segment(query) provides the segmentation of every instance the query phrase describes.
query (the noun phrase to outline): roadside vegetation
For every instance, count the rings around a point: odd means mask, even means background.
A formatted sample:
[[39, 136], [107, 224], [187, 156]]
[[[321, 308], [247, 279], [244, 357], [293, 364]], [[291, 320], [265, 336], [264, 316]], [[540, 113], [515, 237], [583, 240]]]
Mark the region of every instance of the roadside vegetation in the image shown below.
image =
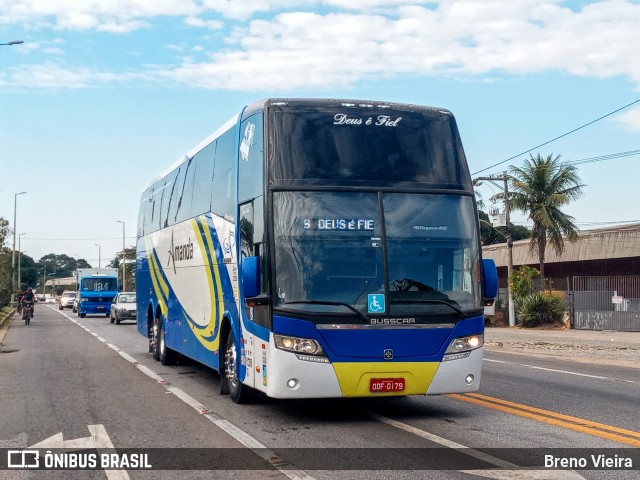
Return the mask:
[[[565, 241], [575, 242], [578, 237], [578, 230], [573, 218], [562, 211], [563, 207], [582, 196], [584, 186], [575, 167], [562, 162], [559, 155], [550, 154], [543, 157], [539, 152], [535, 157], [530, 154], [522, 167], [510, 166], [508, 177], [509, 187], [507, 192], [494, 195], [492, 201], [508, 201], [511, 209], [520, 211], [527, 215], [533, 226], [531, 230], [509, 225], [513, 240], [530, 238], [530, 252], [538, 254], [539, 270], [527, 266], [523, 266], [514, 271], [509, 283], [514, 303], [517, 323], [525, 327], [562, 323], [564, 312], [564, 293], [550, 290], [545, 280], [545, 254], [547, 246], [551, 246], [558, 255], [563, 254]], [[485, 213], [480, 211], [482, 244], [504, 243], [506, 239], [505, 232], [491, 226]], [[540, 277], [540, 291], [533, 290], [533, 279]]]
[[575, 243], [578, 237], [578, 230], [573, 217], [563, 212], [562, 208], [581, 196], [583, 185], [575, 167], [561, 162], [561, 155], [542, 157], [539, 152], [536, 157], [530, 156], [521, 167], [511, 166], [508, 175], [510, 185], [508, 195], [500, 194], [494, 196], [495, 199], [508, 200], [512, 209], [522, 211], [534, 223], [531, 231], [530, 252], [537, 252], [539, 261], [541, 282], [545, 284], [544, 260], [547, 245], [551, 246], [558, 255], [563, 253], [565, 239]]

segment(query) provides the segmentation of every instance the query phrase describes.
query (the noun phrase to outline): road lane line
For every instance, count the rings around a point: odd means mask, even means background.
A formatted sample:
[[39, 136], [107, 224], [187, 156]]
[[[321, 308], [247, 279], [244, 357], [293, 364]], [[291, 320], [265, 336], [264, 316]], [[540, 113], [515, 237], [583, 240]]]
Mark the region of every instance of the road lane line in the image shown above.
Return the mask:
[[381, 422], [441, 445], [461, 452], [502, 469], [503, 470], [459, 470], [462, 472], [474, 475], [497, 480], [510, 480], [516, 478], [522, 480], [576, 480], [585, 478], [576, 472], [569, 470], [551, 470], [553, 471], [523, 469], [517, 465], [493, 456], [439, 436], [410, 425], [372, 412], [367, 412], [369, 416]]
[[100, 337], [81, 323], [69, 317], [63, 312], [58, 312], [66, 318], [82, 328], [95, 337], [130, 363], [134, 364], [140, 371], [153, 380], [163, 385], [167, 392], [174, 395], [241, 444], [250, 449], [257, 455], [265, 460], [282, 474], [292, 480], [316, 480], [303, 470], [291, 468], [295, 466], [285, 461], [249, 434], [226, 420], [212, 413], [201, 403], [179, 388], [168, 384], [162, 377], [149, 368], [141, 364], [133, 357], [115, 345]]
[[472, 393], [468, 394], [451, 394], [446, 396], [451, 398], [500, 411], [518, 416], [587, 434], [629, 445], [640, 447], [640, 433], [613, 426], [587, 420], [529, 406], [478, 394]]
[[607, 377], [594, 375], [568, 371], [565, 370], [553, 369], [542, 367], [535, 366], [528, 364], [519, 363], [495, 360], [485, 358], [484, 361], [503, 364], [516, 365], [523, 367], [528, 368], [539, 370], [548, 371], [556, 373], [560, 373], [572, 375], [597, 379], [610, 379]]
[[515, 365], [536, 370], [547, 371], [551, 372], [571, 375], [596, 379], [601, 380], [609, 380], [618, 382], [638, 384], [639, 382], [632, 380], [619, 379], [612, 377], [594, 375], [564, 370], [547, 368], [528, 364], [506, 361], [484, 358], [484, 361], [494, 363], [504, 364], [511, 365]]
[[501, 468], [512, 469], [520, 468], [517, 465], [490, 455], [465, 446], [410, 425], [369, 411], [368, 415], [381, 422], [394, 427], [441, 445], [448, 448], [462, 450], [469, 455], [480, 460]]
[[204, 414], [206, 418], [232, 436], [238, 441], [279, 470], [292, 480], [314, 480], [314, 478], [308, 475], [305, 471], [297, 469], [293, 469], [291, 464], [278, 457], [275, 453], [257, 440], [226, 420], [219, 417], [212, 413]]

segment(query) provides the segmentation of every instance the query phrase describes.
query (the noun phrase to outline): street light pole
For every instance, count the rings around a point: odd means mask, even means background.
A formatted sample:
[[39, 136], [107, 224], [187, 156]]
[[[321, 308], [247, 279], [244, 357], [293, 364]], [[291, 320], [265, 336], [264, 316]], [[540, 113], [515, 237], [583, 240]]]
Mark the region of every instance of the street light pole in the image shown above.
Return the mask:
[[17, 196], [28, 193], [25, 191], [14, 194], [14, 214], [13, 237], [12, 260], [12, 283], [11, 302], [13, 303], [15, 300], [16, 274], [15, 268], [16, 256], [16, 230], [17, 200]]
[[43, 296], [44, 296], [46, 292], [46, 264], [47, 260], [45, 259], [43, 262], [43, 284], [42, 282], [43, 292], [42, 290]]
[[126, 275], [125, 252], [125, 222], [123, 221], [117, 220], [117, 222], [122, 224], [122, 280], [123, 284], [122, 289], [123, 292], [126, 291]]
[[21, 247], [21, 236], [25, 234], [26, 233], [22, 233], [18, 235], [18, 279], [17, 284], [18, 290], [20, 290], [21, 284], [21, 252], [22, 254]]
[[98, 268], [101, 268], [101, 247], [100, 245], [96, 243], [97, 244], [93, 244], [98, 247], [99, 257], [99, 264]]

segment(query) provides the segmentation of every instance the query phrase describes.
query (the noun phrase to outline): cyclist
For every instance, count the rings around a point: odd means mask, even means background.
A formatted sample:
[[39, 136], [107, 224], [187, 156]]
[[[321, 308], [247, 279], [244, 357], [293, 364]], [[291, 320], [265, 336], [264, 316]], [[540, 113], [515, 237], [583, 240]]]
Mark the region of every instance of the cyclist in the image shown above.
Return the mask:
[[18, 299], [17, 306], [17, 313], [20, 314], [22, 313], [22, 305], [21, 300], [24, 294], [24, 293], [21, 289], [18, 293], [16, 298]]
[[29, 321], [33, 316], [34, 305], [35, 299], [35, 295], [33, 292], [31, 287], [29, 287], [20, 300], [20, 302], [23, 306], [22, 311], [23, 309], [23, 318], [28, 325]]

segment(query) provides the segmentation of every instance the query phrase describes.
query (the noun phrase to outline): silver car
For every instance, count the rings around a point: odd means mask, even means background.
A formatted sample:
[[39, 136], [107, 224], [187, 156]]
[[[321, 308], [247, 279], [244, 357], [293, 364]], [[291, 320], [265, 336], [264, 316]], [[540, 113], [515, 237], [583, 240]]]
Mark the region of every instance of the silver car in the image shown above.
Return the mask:
[[63, 310], [65, 308], [71, 308], [73, 305], [74, 301], [76, 297], [76, 292], [66, 291], [64, 291], [60, 297], [59, 310]]
[[136, 292], [120, 292], [115, 298], [110, 309], [110, 322], [118, 324], [123, 320], [137, 320]]

